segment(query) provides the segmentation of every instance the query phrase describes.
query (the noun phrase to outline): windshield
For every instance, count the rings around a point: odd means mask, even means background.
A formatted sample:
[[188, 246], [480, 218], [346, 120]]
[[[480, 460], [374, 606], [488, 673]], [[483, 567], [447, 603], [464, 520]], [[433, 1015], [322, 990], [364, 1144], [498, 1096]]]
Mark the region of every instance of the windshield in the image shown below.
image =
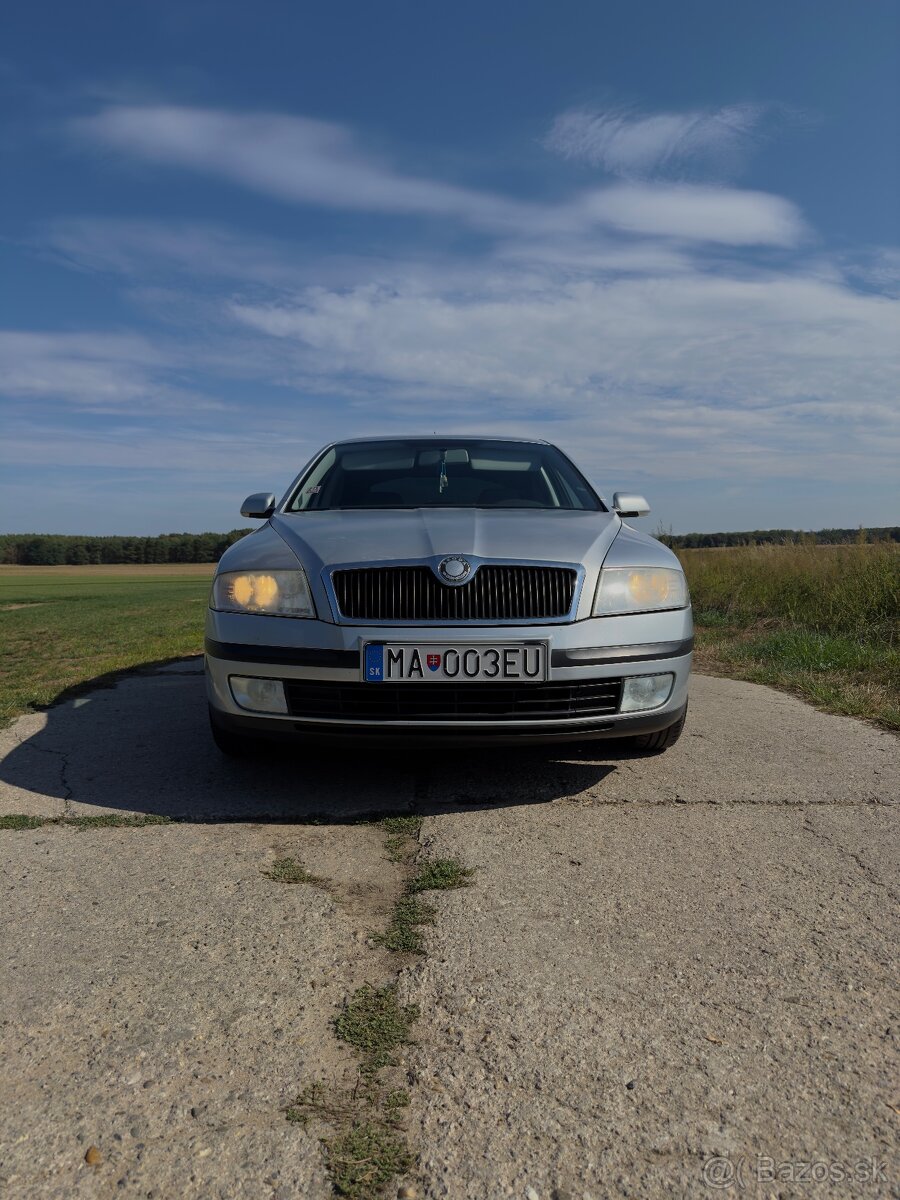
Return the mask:
[[426, 439], [345, 443], [331, 447], [317, 461], [299, 485], [286, 511], [350, 509], [443, 508], [486, 508], [602, 510], [602, 504], [573, 464], [556, 448], [542, 444], [471, 439], [449, 440]]

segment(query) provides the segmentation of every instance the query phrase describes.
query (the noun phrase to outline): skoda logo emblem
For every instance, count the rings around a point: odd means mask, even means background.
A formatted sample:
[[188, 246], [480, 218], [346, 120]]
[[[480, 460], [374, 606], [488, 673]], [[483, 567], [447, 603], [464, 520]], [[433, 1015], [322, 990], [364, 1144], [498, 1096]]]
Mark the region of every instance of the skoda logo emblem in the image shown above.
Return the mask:
[[447, 582], [453, 584], [463, 583], [471, 573], [471, 564], [464, 558], [460, 556], [450, 556], [441, 560], [438, 566], [439, 575]]

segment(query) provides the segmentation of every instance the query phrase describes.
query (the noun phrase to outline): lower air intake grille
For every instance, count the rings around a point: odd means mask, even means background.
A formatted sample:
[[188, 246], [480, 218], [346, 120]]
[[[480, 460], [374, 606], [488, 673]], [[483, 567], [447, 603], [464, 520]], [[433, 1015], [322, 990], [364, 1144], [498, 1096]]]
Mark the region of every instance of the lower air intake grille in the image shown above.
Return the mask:
[[445, 585], [428, 566], [412, 566], [334, 570], [332, 581], [342, 617], [364, 621], [451, 622], [463, 621], [542, 620], [566, 617], [572, 606], [577, 576], [571, 568], [494, 565], [480, 566], [469, 582], [461, 585]]
[[477, 721], [558, 719], [612, 714], [618, 710], [623, 680], [616, 678], [577, 682], [516, 684], [484, 683], [343, 683], [313, 680], [284, 680], [289, 715], [311, 720], [340, 718], [358, 721], [400, 720], [433, 721], [458, 720]]

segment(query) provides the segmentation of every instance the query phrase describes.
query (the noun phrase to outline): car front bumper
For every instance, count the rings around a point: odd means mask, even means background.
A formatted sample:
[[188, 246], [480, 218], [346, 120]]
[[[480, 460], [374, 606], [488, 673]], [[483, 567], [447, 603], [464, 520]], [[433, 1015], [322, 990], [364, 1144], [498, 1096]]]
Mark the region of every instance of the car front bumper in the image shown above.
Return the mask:
[[[206, 671], [208, 695], [213, 719], [223, 728], [277, 738], [305, 735], [329, 740], [347, 735], [382, 742], [400, 737], [425, 742], [463, 741], [474, 744], [569, 741], [630, 736], [664, 729], [678, 720], [686, 705], [693, 636], [690, 608], [668, 612], [591, 619], [564, 625], [349, 626], [314, 620], [300, 620], [208, 611], [206, 635]], [[362, 684], [362, 648], [366, 642], [423, 642], [472, 644], [539, 640], [547, 643], [549, 652], [549, 685], [578, 684], [625, 679], [630, 676], [672, 673], [673, 685], [667, 701], [656, 709], [634, 713], [610, 712], [592, 716], [483, 717], [434, 720], [408, 713], [403, 716], [329, 716], [259, 713], [251, 712], [236, 703], [228, 680], [235, 675], [271, 679], [374, 688], [423, 686], [410, 684]], [[437, 689], [451, 685], [437, 682], [424, 686]], [[471, 686], [489, 689], [500, 685], [485, 683]]]

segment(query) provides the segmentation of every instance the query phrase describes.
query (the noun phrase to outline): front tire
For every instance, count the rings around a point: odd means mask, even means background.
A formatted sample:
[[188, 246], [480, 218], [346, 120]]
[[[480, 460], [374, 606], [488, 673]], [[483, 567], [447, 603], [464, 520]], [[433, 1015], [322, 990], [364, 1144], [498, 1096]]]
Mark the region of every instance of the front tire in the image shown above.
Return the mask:
[[224, 755], [230, 758], [248, 758], [257, 755], [261, 749], [261, 741], [255, 737], [228, 729], [218, 723], [211, 707], [209, 713], [211, 735], [217, 748]]
[[629, 748], [639, 753], [650, 754], [659, 754], [674, 746], [679, 739], [683, 731], [687, 714], [687, 703], [683, 712], [678, 720], [671, 725], [661, 730], [636, 736], [628, 739]]

